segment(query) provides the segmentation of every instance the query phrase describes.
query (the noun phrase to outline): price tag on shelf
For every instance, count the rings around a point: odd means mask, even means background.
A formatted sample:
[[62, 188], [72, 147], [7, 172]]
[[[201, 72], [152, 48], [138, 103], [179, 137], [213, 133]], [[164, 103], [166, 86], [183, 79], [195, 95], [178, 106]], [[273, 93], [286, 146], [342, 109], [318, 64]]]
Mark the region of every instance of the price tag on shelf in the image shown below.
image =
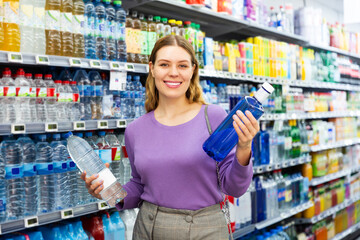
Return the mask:
[[81, 59], [77, 58], [70, 58], [69, 61], [70, 66], [73, 67], [80, 67], [82, 66], [82, 62]]
[[98, 210], [102, 210], [110, 208], [109, 207], [109, 205], [105, 202], [98, 202]]
[[299, 159], [299, 163], [302, 164], [305, 162], [303, 158], [302, 157]]
[[49, 57], [46, 55], [36, 55], [35, 60], [36, 58], [36, 64], [38, 64], [49, 65], [50, 63]]
[[225, 78], [232, 78], [232, 74], [229, 72], [225, 72], [224, 76], [225, 74]]
[[45, 131], [48, 132], [57, 132], [58, 130], [58, 123], [46, 123], [45, 126]]
[[279, 163], [277, 163], [274, 168], [276, 169], [280, 169], [281, 168], [281, 164]]
[[26, 125], [24, 124], [11, 124], [11, 133], [14, 134], [21, 134], [26, 132]]
[[90, 60], [90, 65], [92, 68], [96, 68], [100, 69], [101, 67], [101, 62], [98, 60]]
[[39, 224], [38, 217], [36, 216], [32, 216], [34, 217], [25, 218], [24, 220], [24, 224], [25, 228], [30, 228], [36, 226], [40, 225]]
[[293, 166], [297, 163], [296, 162], [295, 160], [291, 160], [290, 165]]
[[8, 52], [8, 61], [12, 63], [21, 63], [23, 62], [23, 58], [21, 53], [14, 53], [10, 52], [9, 54]]
[[61, 217], [62, 219], [73, 218], [74, 216], [73, 209], [65, 209], [67, 210], [62, 210], [61, 213]]
[[240, 79], [244, 79], [242, 80], [246, 79], [246, 78], [245, 74], [239, 74]]
[[205, 72], [204, 69], [200, 69], [199, 72], [200, 77], [201, 76], [205, 76]]
[[127, 121], [125, 120], [117, 120], [117, 128], [126, 128], [127, 125]]
[[119, 71], [121, 70], [121, 66], [119, 62], [111, 62], [110, 65], [110, 70]]
[[282, 165], [283, 169], [284, 168], [288, 167], [288, 162], [283, 162]]
[[108, 121], [106, 120], [99, 120], [97, 123], [98, 128], [101, 129], [108, 129]]
[[272, 171], [273, 167], [272, 165], [268, 165], [267, 167], [266, 165], [266, 171]]
[[226, 77], [225, 76], [224, 72], [222, 71], [217, 71], [217, 77], [222, 78]]
[[86, 125], [85, 121], [76, 121], [78, 122], [73, 122], [73, 129], [79, 131], [85, 130], [86, 129]]
[[247, 74], [246, 77], [247, 80], [252, 80], [253, 79], [253, 75]]
[[135, 67], [134, 64], [130, 63], [126, 63], [125, 66], [125, 70], [127, 71], [134, 72], [135, 71]]

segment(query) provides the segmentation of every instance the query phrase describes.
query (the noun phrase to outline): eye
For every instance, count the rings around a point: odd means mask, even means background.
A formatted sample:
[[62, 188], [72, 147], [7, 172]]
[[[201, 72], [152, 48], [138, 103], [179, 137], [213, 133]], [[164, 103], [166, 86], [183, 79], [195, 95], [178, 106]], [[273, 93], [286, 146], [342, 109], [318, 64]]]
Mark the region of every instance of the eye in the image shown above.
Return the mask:
[[184, 64], [179, 65], [180, 68], [188, 68], [188, 65]]
[[165, 63], [161, 63], [160, 66], [163, 67], [167, 67], [169, 65]]

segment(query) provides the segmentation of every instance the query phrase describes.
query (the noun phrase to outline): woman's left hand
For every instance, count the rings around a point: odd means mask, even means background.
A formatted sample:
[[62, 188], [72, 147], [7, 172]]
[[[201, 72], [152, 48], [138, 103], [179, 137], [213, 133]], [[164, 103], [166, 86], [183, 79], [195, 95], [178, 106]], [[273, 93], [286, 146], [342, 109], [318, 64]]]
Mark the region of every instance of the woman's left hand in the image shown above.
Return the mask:
[[253, 139], [259, 130], [260, 129], [258, 121], [255, 118], [250, 111], [246, 110], [245, 114], [239, 110], [233, 116], [233, 125], [235, 130], [238, 135], [239, 140], [237, 144], [237, 147], [241, 149], [247, 148], [251, 148], [252, 139]]

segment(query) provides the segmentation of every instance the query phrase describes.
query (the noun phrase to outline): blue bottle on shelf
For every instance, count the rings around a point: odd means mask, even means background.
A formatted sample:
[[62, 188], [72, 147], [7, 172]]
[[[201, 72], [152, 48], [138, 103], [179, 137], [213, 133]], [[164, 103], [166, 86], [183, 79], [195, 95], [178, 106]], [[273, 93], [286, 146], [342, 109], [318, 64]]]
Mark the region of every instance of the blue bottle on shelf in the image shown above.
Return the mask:
[[265, 82], [261, 87], [254, 95], [254, 97], [247, 96], [241, 99], [219, 126], [205, 142], [203, 146], [204, 151], [211, 157], [217, 161], [222, 161], [234, 147], [238, 141], [238, 136], [233, 126], [233, 120], [232, 116], [239, 110], [245, 113], [246, 109], [250, 111], [257, 120], [263, 115], [264, 111], [262, 104], [267, 98], [274, 90], [274, 89], [269, 83]]

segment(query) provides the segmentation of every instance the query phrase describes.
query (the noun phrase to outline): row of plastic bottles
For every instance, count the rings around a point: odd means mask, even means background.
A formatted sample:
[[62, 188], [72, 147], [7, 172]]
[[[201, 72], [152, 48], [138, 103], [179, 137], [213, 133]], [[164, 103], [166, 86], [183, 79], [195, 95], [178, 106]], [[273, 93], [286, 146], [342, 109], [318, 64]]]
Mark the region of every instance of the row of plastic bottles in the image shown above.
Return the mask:
[[[66, 140], [59, 134], [55, 134], [49, 135], [41, 134], [32, 136], [21, 136], [16, 139], [12, 136], [4, 138], [0, 145], [1, 153], [0, 164], [1, 180], [1, 191], [0, 196], [2, 204], [0, 210], [0, 221], [5, 221], [18, 219], [28, 216], [55, 211], [97, 200], [89, 195], [83, 181], [80, 178], [80, 173], [68, 153]], [[110, 163], [110, 166], [118, 181], [123, 184], [130, 180], [131, 172], [130, 164], [125, 150], [122, 133], [117, 137], [111, 129], [106, 133], [103, 131], [98, 132], [98, 136], [92, 134], [92, 132], [85, 132], [85, 139], [94, 149], [99, 155], [104, 163]], [[76, 135], [80, 137], [84, 137], [83, 133], [77, 132]]]
[[69, 121], [109, 118], [120, 118], [124, 119], [133, 118], [137, 118], [145, 113], [145, 90], [140, 81], [140, 76], [134, 76], [132, 81], [132, 76], [128, 74], [125, 91], [115, 91], [109, 90], [109, 81], [105, 73], [101, 74], [95, 70], [88, 73], [84, 70], [77, 70], [73, 78], [69, 70], [63, 70], [59, 77], [60, 80], [53, 80], [53, 75], [46, 74], [44, 80], [42, 74], [35, 74], [34, 80], [31, 73], [25, 73], [23, 69], [18, 69], [15, 79], [11, 78], [11, 69], [5, 68], [2, 79], [0, 81], [0, 103], [4, 105], [4, 110], [0, 114], [0, 123], [13, 123]]
[[247, 240], [288, 240], [295, 239], [293, 235], [287, 233], [292, 230], [288, 229], [295, 226], [278, 226], [270, 229], [267, 229], [260, 232], [254, 233], [252, 233], [242, 238], [242, 239]]

